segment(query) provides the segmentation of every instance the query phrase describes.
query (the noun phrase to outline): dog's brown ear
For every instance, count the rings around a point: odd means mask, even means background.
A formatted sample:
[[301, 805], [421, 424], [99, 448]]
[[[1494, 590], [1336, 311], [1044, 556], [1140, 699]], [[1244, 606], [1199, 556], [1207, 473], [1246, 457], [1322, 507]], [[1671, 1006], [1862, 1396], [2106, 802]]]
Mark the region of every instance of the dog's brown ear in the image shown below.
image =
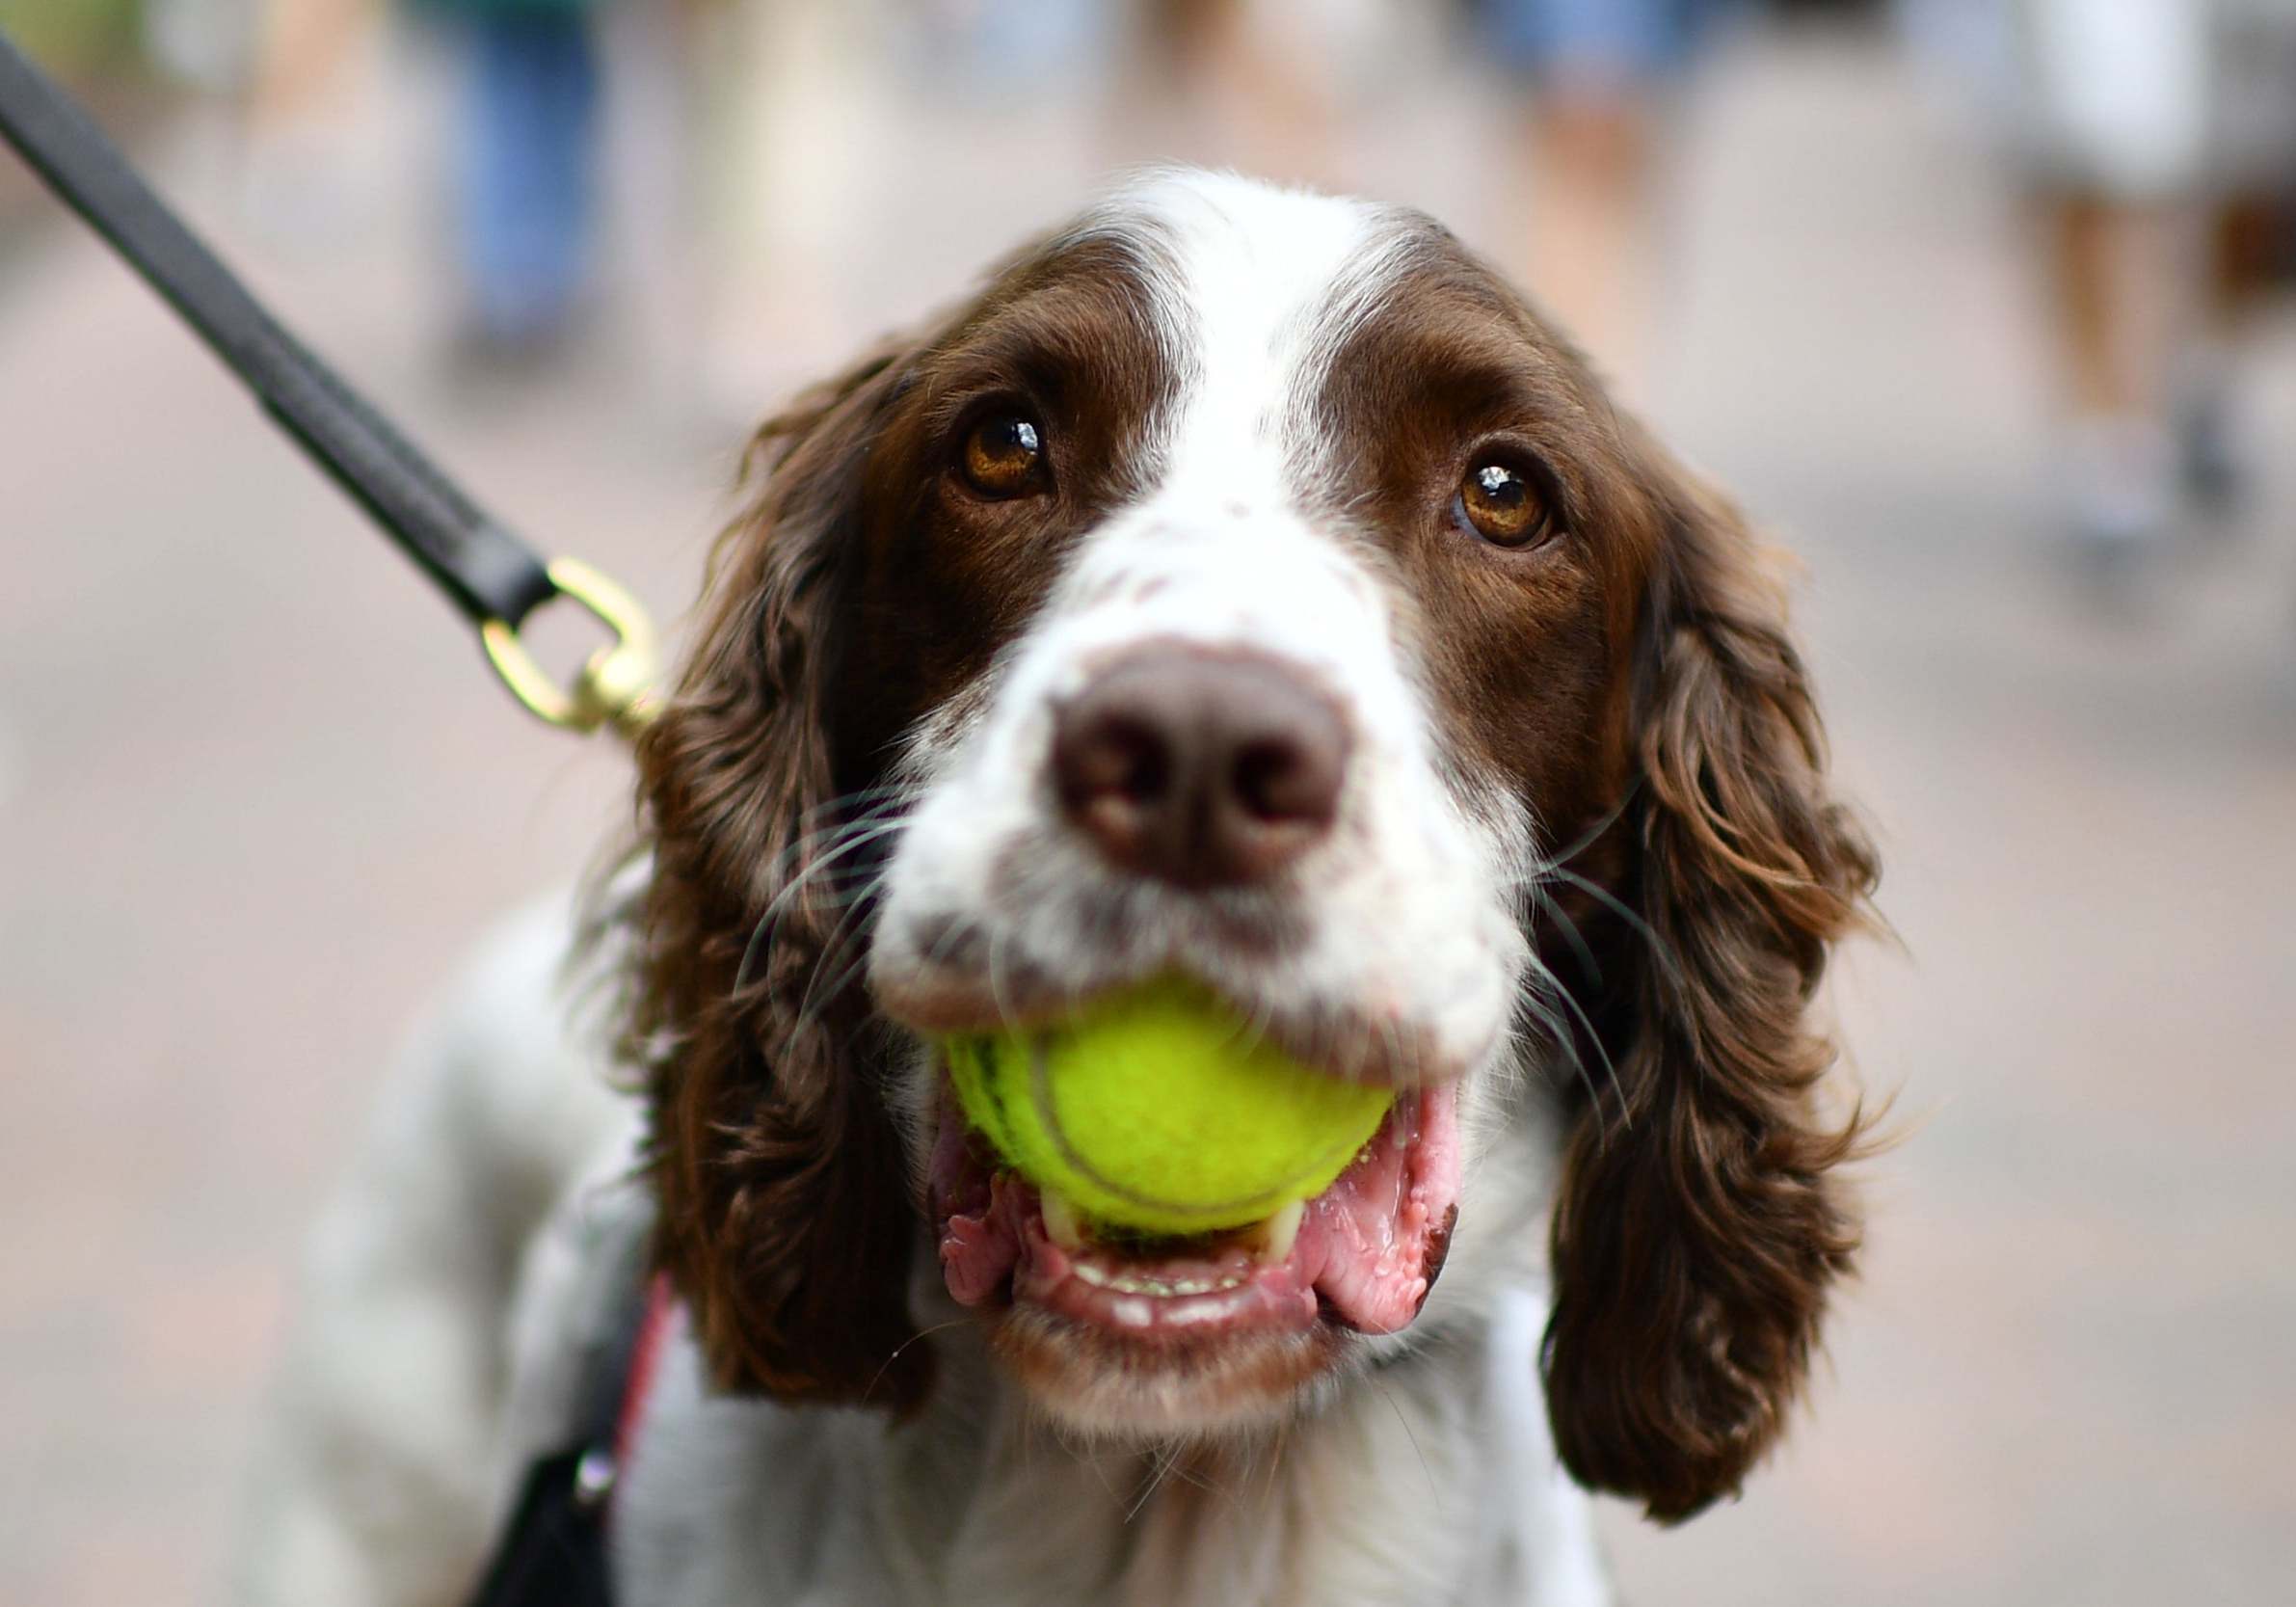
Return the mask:
[[641, 823], [651, 853], [651, 877], [634, 909], [632, 1003], [626, 1048], [647, 1077], [652, 1124], [648, 1164], [659, 1203], [658, 1254], [689, 1306], [716, 1382], [788, 1398], [914, 1404], [926, 1385], [926, 1348], [907, 1346], [906, 1270], [915, 1229], [902, 1156], [868, 1048], [860, 990], [837, 985], [853, 953], [839, 951], [845, 902], [819, 863], [841, 840], [828, 689], [838, 669], [857, 542], [864, 468], [898, 376], [898, 358], [882, 353], [807, 395], [758, 433], [748, 460], [749, 502], [715, 548], [694, 644], [673, 693], [639, 743]]
[[1640, 1498], [1657, 1519], [1681, 1520], [1730, 1492], [1775, 1439], [1804, 1377], [1830, 1285], [1850, 1267], [1859, 1224], [1835, 1168], [1858, 1147], [1857, 1116], [1829, 1122], [1817, 1096], [1834, 1049], [1806, 1018], [1831, 944], [1859, 924], [1878, 870], [1870, 845], [1827, 786], [1824, 738], [1801, 658], [1784, 632], [1782, 602], [1748, 526], [1721, 497], [1645, 446], [1665, 528], [1642, 629], [1629, 746], [1638, 782], [1622, 821], [1636, 833], [1622, 902], [1639, 914], [1638, 959], [1610, 1002], [1611, 1050], [1623, 1110], [1589, 1111], [1572, 1140], [1552, 1226], [1556, 1308], [1546, 1342], [1547, 1393], [1559, 1448], [1571, 1471], [1589, 1486]]

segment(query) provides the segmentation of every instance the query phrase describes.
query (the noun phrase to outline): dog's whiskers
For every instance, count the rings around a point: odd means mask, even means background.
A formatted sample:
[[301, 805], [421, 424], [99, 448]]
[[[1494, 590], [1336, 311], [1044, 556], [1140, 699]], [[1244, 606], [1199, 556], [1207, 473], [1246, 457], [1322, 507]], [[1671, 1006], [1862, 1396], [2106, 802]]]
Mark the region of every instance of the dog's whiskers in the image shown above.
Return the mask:
[[1602, 839], [1621, 817], [1642, 785], [1638, 779], [1617, 801], [1566, 846], [1549, 856], [1535, 856], [1514, 875], [1505, 878], [1504, 885], [1515, 888], [1535, 887], [1558, 872]]
[[[805, 991], [801, 996], [799, 1012], [788, 1034], [792, 1039], [823, 1016], [866, 967], [868, 952], [861, 941], [876, 893], [882, 889], [884, 875], [880, 873], [851, 901], [815, 961]], [[832, 960], [840, 955], [841, 947], [849, 945], [858, 950], [828, 989], [815, 997], [821, 977]], [[856, 915], [863, 917], [857, 925], [854, 921]]]
[[1655, 959], [1666, 971], [1670, 983], [1678, 990], [1686, 986], [1677, 959], [1669, 944], [1654, 930], [1643, 917], [1598, 884], [1573, 871], [1557, 867], [1553, 873], [1603, 903], [1647, 942]]
[[1000, 932], [992, 928], [989, 934], [986, 962], [986, 974], [992, 1004], [1001, 1027], [1008, 1031], [1016, 1029], [1015, 1015], [1010, 1006], [1000, 971]]
[[906, 817], [869, 822], [858, 820], [828, 829], [820, 838], [829, 840], [841, 832], [850, 833], [845, 842], [811, 860], [802, 871], [784, 885], [761, 914], [749, 938], [734, 980], [732, 995], [737, 998], [747, 985], [753, 965], [764, 947], [777, 921], [790, 907], [790, 903], [814, 880], [856, 850], [905, 828]]
[[[871, 803], [827, 824], [800, 832], [769, 859], [765, 874], [770, 881], [788, 874], [801, 858], [819, 845], [865, 827], [885, 822], [893, 810], [903, 807], [904, 799], [896, 789], [868, 790], [885, 793], [884, 800]], [[798, 817], [800, 822], [812, 820], [824, 813], [837, 810], [866, 794], [858, 792], [810, 808]]]
[[856, 819], [878, 810], [885, 800], [900, 800], [914, 789], [904, 783], [889, 783], [851, 790], [820, 802], [801, 812], [798, 817], [802, 820], [810, 820], [824, 815], [843, 810], [853, 805], [866, 803], [868, 807], [857, 812]]
[[1375, 1375], [1366, 1375], [1396, 1417], [1418, 1460], [1428, 1483], [1430, 1495], [1439, 1501], [1441, 1492], [1429, 1462], [1415, 1432], [1389, 1385]]
[[1553, 918], [1571, 946], [1576, 957], [1593, 982], [1598, 985], [1604, 980], [1601, 966], [1575, 920], [1541, 883], [1528, 888], [1526, 898], [1528, 914], [1533, 920], [1542, 913]]
[[[1611, 1057], [1591, 1020], [1583, 1007], [1556, 975], [1534, 952], [1528, 960], [1544, 985], [1571, 1012], [1600, 1059], [1614, 1094], [1617, 1100], [1622, 1130], [1632, 1131], [1632, 1113], [1626, 1093]], [[1562, 1034], [1562, 1041], [1568, 1042], [1567, 1034]], [[1562, 1024], [1551, 1023], [1559, 1030]]]
[[1151, 1470], [1136, 1497], [1125, 1512], [1124, 1520], [1128, 1525], [1135, 1520], [1161, 1487], [1180, 1454], [1177, 1447], [1151, 1449]]
[[860, 1397], [860, 1404], [865, 1405], [887, 1372], [901, 1355], [914, 1346], [941, 1332], [963, 1326], [969, 1319], [961, 1317], [935, 1325], [910, 1336], [894, 1349], [885, 1359]]

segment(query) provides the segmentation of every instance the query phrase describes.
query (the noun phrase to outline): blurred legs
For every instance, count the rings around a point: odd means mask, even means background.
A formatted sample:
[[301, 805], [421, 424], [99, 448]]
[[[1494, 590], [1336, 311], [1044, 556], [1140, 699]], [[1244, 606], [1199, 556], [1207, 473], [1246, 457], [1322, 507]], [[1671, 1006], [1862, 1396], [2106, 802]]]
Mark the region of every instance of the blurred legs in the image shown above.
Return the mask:
[[489, 346], [518, 348], [549, 341], [566, 331], [587, 283], [592, 253], [599, 71], [588, 17], [570, 12], [487, 13], [470, 19], [468, 96], [459, 188], [460, 224], [474, 335]]
[[1538, 96], [1528, 117], [1535, 187], [1535, 204], [1525, 214], [1521, 259], [1533, 263], [1541, 299], [1604, 369], [1632, 382], [1642, 375], [1644, 328], [1652, 295], [1652, 238], [1655, 223], [1654, 176], [1660, 133], [1643, 96], [1628, 87], [1600, 93], [1561, 88]]
[[1530, 77], [1526, 147], [1530, 202], [1525, 210], [1516, 266], [1600, 366], [1631, 395], [1645, 384], [1645, 349], [1656, 292], [1657, 241], [1663, 188], [1672, 146], [1668, 121], [1669, 92], [1694, 66], [1727, 0], [1486, 0], [1485, 24], [1494, 50]]

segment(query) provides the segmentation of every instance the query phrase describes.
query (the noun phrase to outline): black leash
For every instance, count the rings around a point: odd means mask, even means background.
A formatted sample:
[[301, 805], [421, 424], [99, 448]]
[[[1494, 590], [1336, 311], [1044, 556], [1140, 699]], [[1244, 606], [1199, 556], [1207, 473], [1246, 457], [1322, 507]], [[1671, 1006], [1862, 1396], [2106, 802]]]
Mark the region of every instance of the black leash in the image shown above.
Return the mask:
[[[619, 585], [573, 559], [546, 562], [480, 508], [362, 398], [282, 328], [147, 185], [89, 116], [0, 33], [0, 132], [48, 186], [121, 256], [251, 388], [263, 408], [440, 587], [476, 628], [498, 675], [526, 708], [551, 723], [588, 732], [609, 721], [627, 732], [644, 723], [654, 675], [652, 630], [643, 610]], [[519, 633], [529, 613], [559, 596], [575, 601], [614, 632], [616, 641], [593, 655], [569, 689], [557, 686], [528, 652]]]

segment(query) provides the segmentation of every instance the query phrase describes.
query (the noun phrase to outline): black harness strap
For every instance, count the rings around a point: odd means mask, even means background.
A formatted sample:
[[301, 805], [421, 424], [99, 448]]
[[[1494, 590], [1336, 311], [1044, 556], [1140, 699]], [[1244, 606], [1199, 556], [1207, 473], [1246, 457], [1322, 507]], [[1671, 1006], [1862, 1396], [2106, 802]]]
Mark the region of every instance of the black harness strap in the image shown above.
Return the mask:
[[627, 1448], [619, 1441], [638, 1380], [639, 1353], [655, 1311], [654, 1298], [640, 1263], [630, 1262], [619, 1283], [625, 1294], [610, 1327], [583, 1357], [573, 1432], [566, 1446], [532, 1462], [470, 1607], [613, 1607], [607, 1539], [611, 1505]]
[[0, 131], [39, 174], [163, 297], [249, 387], [266, 410], [444, 591], [474, 624], [495, 618], [514, 628], [556, 590], [541, 559], [480, 509], [326, 365], [287, 333], [145, 183], [93, 121], [8, 40], [0, 36]]
[[612, 1607], [613, 1600], [606, 1548], [606, 1503], [584, 1473], [586, 1452], [567, 1451], [534, 1463], [471, 1607]]

